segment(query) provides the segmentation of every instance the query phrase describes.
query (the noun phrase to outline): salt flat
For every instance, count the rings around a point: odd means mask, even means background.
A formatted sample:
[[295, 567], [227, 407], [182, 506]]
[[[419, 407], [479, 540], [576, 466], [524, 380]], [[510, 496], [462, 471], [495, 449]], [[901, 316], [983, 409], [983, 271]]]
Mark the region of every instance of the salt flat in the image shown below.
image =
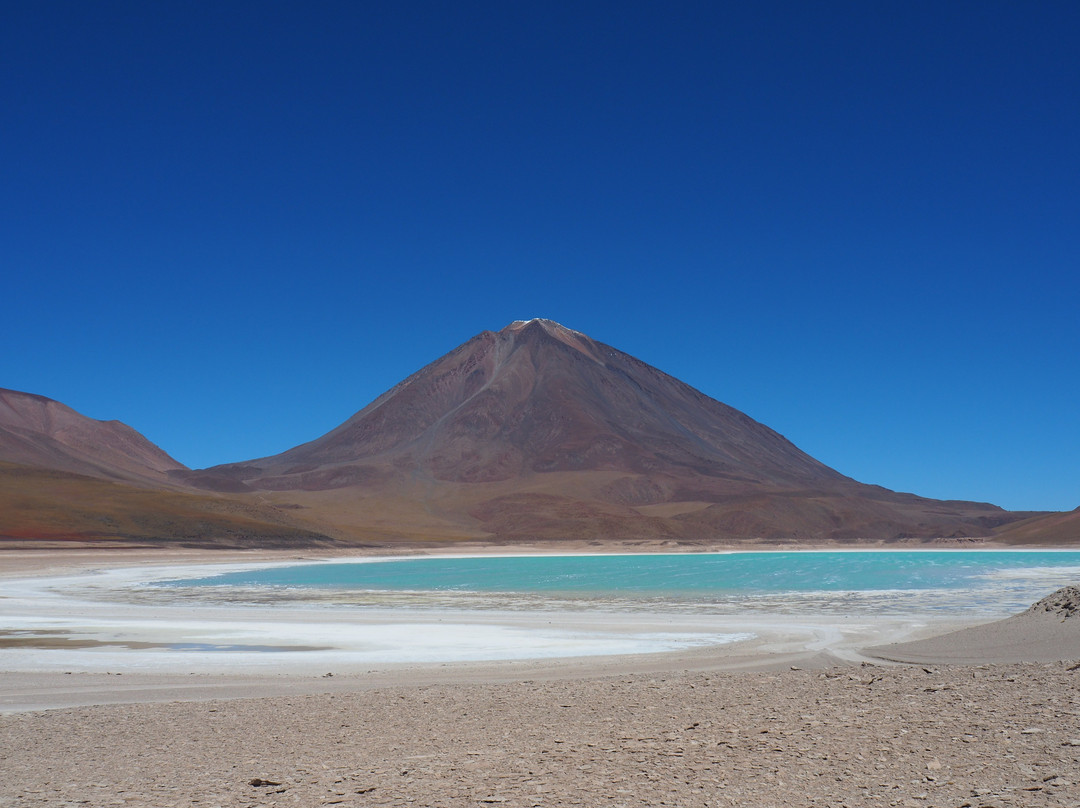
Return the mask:
[[[141, 582], [264, 565], [298, 563], [296, 555], [260, 554], [240, 562], [198, 554], [99, 556], [32, 555], [8, 567], [0, 583], [0, 678], [6, 679], [0, 710], [18, 710], [132, 699], [220, 697], [238, 691], [248, 695], [280, 692], [287, 677], [294, 692], [319, 692], [328, 683], [386, 681], [429, 683], [447, 675], [493, 681], [526, 670], [560, 671], [573, 676], [603, 675], [615, 671], [754, 669], [864, 661], [863, 647], [921, 638], [978, 622], [976, 615], [963, 618], [944, 613], [886, 614], [698, 613], [614, 613], [601, 610], [524, 611], [406, 608], [338, 608], [286, 602], [265, 607], [215, 601], [212, 590], [186, 594], [137, 586]], [[185, 683], [176, 681], [177, 676], [211, 677]], [[71, 688], [72, 677], [92, 684]]]
[[[728, 606], [713, 612], [698, 604], [654, 604], [642, 601], [633, 612], [613, 611], [608, 607], [588, 608], [572, 601], [555, 606], [538, 597], [536, 609], [452, 608], [459, 594], [444, 595], [441, 607], [428, 607], [426, 598], [413, 594], [397, 605], [355, 607], [334, 602], [295, 600], [275, 588], [258, 603], [241, 602], [213, 587], [176, 588], [148, 586], [150, 582], [250, 569], [251, 563], [235, 564], [104, 567], [51, 574], [10, 575], [0, 581], [0, 668], [10, 671], [165, 673], [215, 673], [271, 671], [275, 673], [356, 672], [382, 666], [637, 655], [707, 649], [719, 667], [730, 659], [798, 653], [828, 653], [850, 660], [860, 645], [911, 638], [977, 621], [977, 617], [958, 618], [930, 609], [914, 613], [873, 613], [866, 608], [822, 615], [797, 600], [778, 614]], [[899, 599], [899, 593], [879, 593], [881, 603]], [[263, 568], [297, 562], [263, 560]]]

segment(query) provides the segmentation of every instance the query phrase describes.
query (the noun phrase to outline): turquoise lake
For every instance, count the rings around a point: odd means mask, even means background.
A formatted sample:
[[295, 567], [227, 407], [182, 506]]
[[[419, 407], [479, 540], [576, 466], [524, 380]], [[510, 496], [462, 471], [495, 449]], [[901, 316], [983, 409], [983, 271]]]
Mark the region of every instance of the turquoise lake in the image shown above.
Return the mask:
[[518, 609], [577, 608], [720, 611], [736, 608], [765, 611], [927, 611], [975, 609], [1004, 614], [1014, 612], [1064, 585], [1080, 582], [1080, 551], [887, 551], [853, 552], [802, 551], [713, 554], [678, 554], [454, 557], [300, 564], [229, 572], [208, 577], [166, 581], [154, 585], [222, 600], [260, 603], [286, 601], [348, 605]]

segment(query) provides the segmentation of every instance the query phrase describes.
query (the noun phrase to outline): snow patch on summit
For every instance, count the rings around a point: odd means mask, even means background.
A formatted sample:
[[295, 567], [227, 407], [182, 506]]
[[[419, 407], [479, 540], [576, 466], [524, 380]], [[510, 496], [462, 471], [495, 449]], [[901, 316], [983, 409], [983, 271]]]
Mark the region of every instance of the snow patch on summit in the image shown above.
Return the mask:
[[588, 357], [600, 365], [605, 364], [598, 354], [592, 340], [584, 334], [564, 326], [553, 320], [542, 318], [534, 318], [529, 320], [515, 320], [502, 331], [517, 334], [534, 324], [538, 324], [548, 335]]

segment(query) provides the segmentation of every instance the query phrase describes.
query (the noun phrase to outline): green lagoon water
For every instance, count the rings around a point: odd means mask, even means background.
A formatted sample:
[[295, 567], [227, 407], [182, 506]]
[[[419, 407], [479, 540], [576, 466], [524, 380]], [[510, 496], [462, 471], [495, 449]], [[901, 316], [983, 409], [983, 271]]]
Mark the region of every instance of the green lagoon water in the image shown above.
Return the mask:
[[388, 606], [487, 609], [601, 608], [615, 610], [685, 610], [720, 613], [734, 608], [764, 611], [923, 611], [977, 609], [983, 612], [1010, 614], [1064, 585], [1080, 582], [1080, 551], [900, 551], [832, 552], [801, 551], [710, 554], [673, 554], [417, 558], [272, 566], [154, 584], [220, 600], [261, 603], [287, 601], [359, 606]]

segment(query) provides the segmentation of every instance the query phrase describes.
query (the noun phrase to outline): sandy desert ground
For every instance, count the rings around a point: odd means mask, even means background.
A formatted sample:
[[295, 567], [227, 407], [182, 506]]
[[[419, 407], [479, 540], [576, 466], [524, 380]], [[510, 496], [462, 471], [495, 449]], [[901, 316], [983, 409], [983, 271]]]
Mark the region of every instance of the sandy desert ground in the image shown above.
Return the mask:
[[969, 667], [852, 667], [810, 671], [631, 674], [604, 677], [379, 687], [360, 691], [219, 701], [124, 704], [3, 715], [0, 720], [3, 753], [0, 805], [8, 806], [424, 806], [504, 805], [509, 806], [841, 806], [1076, 806], [1080, 800], [1080, 670], [1059, 663]]

